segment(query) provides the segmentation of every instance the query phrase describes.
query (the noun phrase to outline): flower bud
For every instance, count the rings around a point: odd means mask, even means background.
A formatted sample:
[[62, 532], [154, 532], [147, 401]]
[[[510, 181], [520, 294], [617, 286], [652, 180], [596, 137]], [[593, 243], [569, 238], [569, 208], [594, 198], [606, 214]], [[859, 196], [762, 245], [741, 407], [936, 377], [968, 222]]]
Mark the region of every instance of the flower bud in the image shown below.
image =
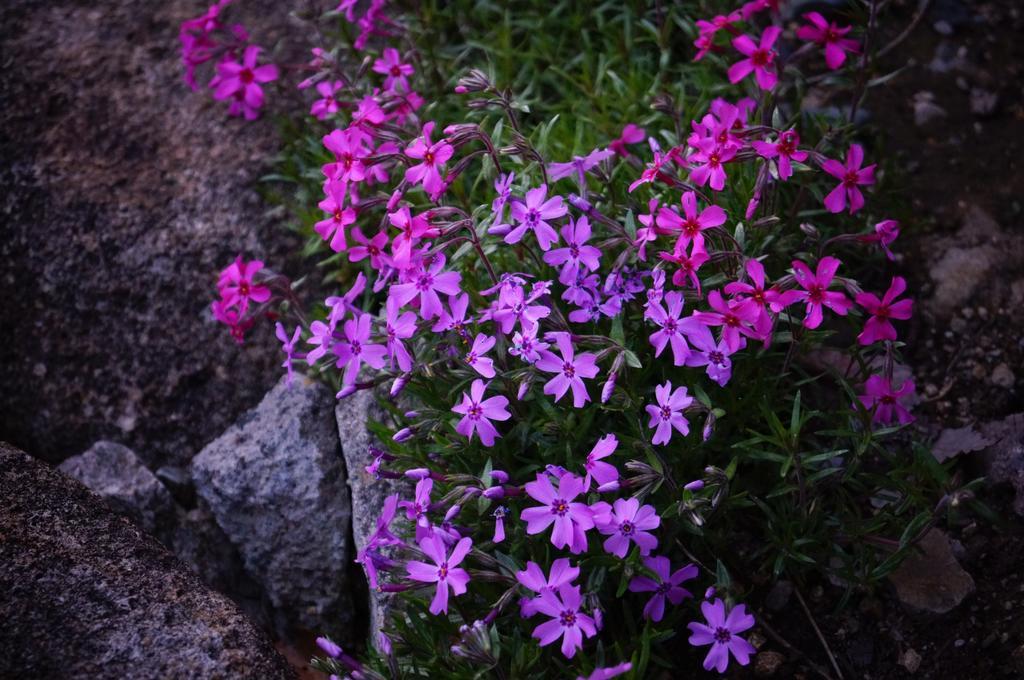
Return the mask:
[[336, 395], [336, 399], [341, 400], [346, 398], [352, 395], [357, 391], [357, 387], [353, 384], [349, 384], [342, 387], [342, 388]]
[[405, 471], [404, 475], [409, 478], [415, 480], [421, 480], [431, 476], [431, 471], [427, 468], [416, 468]]
[[461, 509], [461, 505], [453, 505], [446, 513], [444, 517], [444, 522], [449, 522], [456, 517], [459, 513]]
[[509, 479], [508, 473], [502, 470], [492, 470], [490, 474], [491, 474], [492, 479], [501, 484], [507, 483]]
[[402, 374], [395, 379], [388, 394], [393, 398], [396, 397], [405, 387], [409, 380], [409, 374]]
[[709, 600], [715, 597], [717, 591], [714, 586], [710, 586], [706, 591], [704, 597]]
[[585, 199], [575, 194], [570, 194], [568, 198], [569, 203], [575, 208], [580, 211], [586, 213], [592, 209], [592, 205]]
[[517, 394], [517, 398], [519, 401], [523, 400], [528, 390], [529, 386], [528, 382], [524, 381], [519, 386]]
[[343, 651], [341, 647], [326, 637], [316, 637], [316, 645], [326, 654], [331, 658], [336, 658], [341, 655]]
[[404, 417], [407, 419], [415, 419], [419, 417], [420, 413], [414, 410], [411, 410], [404, 413]]
[[494, 486], [483, 490], [482, 495], [484, 497], [492, 500], [496, 500], [504, 498], [505, 494], [505, 489], [501, 486]]
[[686, 490], [691, 491], [699, 491], [703, 489], [705, 485], [704, 480], [695, 480], [690, 482], [682, 487]]
[[511, 231], [511, 225], [507, 224], [500, 223], [496, 223], [491, 225], [488, 229], [488, 234], [496, 236], [503, 236]]
[[406, 427], [402, 429], [395, 433], [393, 437], [393, 441], [398, 442], [403, 442], [411, 438], [414, 434], [414, 429]]
[[596, 489], [600, 493], [604, 493], [618, 491], [621, 487], [620, 480], [615, 480], [601, 485]]

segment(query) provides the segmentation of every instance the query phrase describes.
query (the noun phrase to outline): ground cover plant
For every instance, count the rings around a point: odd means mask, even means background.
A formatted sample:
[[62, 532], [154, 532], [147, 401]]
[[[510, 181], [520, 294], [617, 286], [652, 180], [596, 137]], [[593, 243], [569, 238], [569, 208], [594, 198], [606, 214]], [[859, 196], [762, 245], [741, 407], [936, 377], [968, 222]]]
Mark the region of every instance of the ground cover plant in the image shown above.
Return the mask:
[[[213, 313], [239, 342], [256, 322], [276, 321], [288, 373], [301, 368], [334, 384], [341, 400], [360, 390], [378, 390], [393, 422], [372, 424], [379, 439], [369, 470], [378, 477], [407, 477], [415, 491], [386, 501], [375, 536], [358, 557], [371, 587], [401, 599], [384, 630], [359, 661], [324, 638], [322, 670], [352, 677], [648, 676], [659, 668], [719, 671], [748, 663], [756, 650], [746, 638], [758, 622], [744, 602], [754, 588], [784, 576], [799, 585], [824, 576], [848, 589], [871, 588], [891, 571], [918, 537], [969, 494], [902, 428], [914, 419], [905, 404], [915, 385], [898, 377], [899, 325], [914, 309], [902, 278], [872, 276], [898, 246], [899, 225], [874, 204], [886, 181], [877, 157], [852, 121], [878, 76], [870, 69], [878, 7], [855, 3], [829, 17], [810, 11], [793, 15], [768, 0], [743, 5], [612, 3], [577, 10], [571, 3], [510, 8], [468, 2], [399, 4], [345, 2], [325, 14], [301, 9], [316, 41], [311, 63], [287, 70], [273, 65], [222, 3], [181, 28], [188, 79], [228, 103], [228, 114], [255, 118], [278, 85], [309, 92], [309, 117], [283, 121], [291, 140], [271, 179], [318, 263], [309, 273], [337, 290], [323, 301], [306, 300], [307, 280], [290, 281], [242, 255], [221, 273]], [[802, 99], [810, 84], [829, 88], [839, 105], [814, 109]]]

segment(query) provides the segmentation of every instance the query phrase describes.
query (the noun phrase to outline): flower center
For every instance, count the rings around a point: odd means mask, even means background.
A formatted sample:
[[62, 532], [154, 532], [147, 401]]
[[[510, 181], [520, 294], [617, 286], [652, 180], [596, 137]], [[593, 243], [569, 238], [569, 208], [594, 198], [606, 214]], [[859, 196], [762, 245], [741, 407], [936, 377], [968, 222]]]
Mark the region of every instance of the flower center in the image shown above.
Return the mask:
[[568, 512], [569, 504], [565, 500], [561, 499], [555, 499], [552, 505], [552, 512], [560, 516], [564, 516]]
[[817, 304], [821, 304], [824, 299], [824, 289], [820, 285], [815, 283], [810, 286], [808, 290], [810, 302]]
[[561, 613], [559, 618], [560, 622], [563, 627], [574, 627], [576, 624], [576, 616], [577, 612], [574, 610], [566, 610]]
[[239, 77], [242, 82], [246, 84], [250, 84], [255, 80], [252, 70], [246, 68], [239, 73]]
[[427, 151], [424, 155], [424, 162], [429, 165], [433, 165], [435, 161], [435, 157], [432, 151]]
[[448, 574], [449, 567], [447, 562], [443, 562], [439, 567], [438, 572], [438, 576], [439, 580], [445, 580]]
[[250, 287], [248, 281], [242, 281], [239, 285], [239, 294], [244, 297], [250, 296]]
[[401, 70], [399, 66], [400, 65], [393, 65], [390, 70], [390, 74], [395, 77], [397, 77], [401, 75]]
[[711, 363], [718, 365], [722, 365], [724, 362], [724, 356], [722, 352], [716, 350], [708, 353], [708, 358]]
[[666, 334], [672, 335], [677, 332], [677, 320], [669, 318], [671, 319], [667, 319], [663, 327]]
[[473, 420], [479, 420], [482, 416], [482, 407], [478, 404], [473, 403], [469, 408], [467, 414], [468, 417]]
[[672, 410], [670, 406], [666, 405], [662, 405], [660, 408], [660, 417], [665, 421], [669, 420], [672, 416]]
[[658, 594], [664, 595], [668, 593], [672, 586], [671, 582], [666, 582], [658, 585], [658, 586], [655, 592]]
[[358, 341], [352, 341], [350, 344], [352, 353], [356, 355], [361, 354], [361, 343]]
[[534, 209], [530, 209], [526, 215], [526, 224], [531, 228], [536, 226], [540, 219], [539, 212]]
[[627, 521], [625, 521], [620, 524], [620, 532], [624, 535], [630, 535], [634, 530], [634, 525]]
[[477, 355], [473, 352], [469, 352], [466, 356], [466, 362], [470, 364], [474, 364], [477, 359]]
[[568, 362], [564, 362], [562, 367], [563, 373], [567, 378], [574, 378], [575, 374], [575, 369], [574, 365]]
[[726, 628], [722, 627], [716, 627], [714, 634], [714, 638], [717, 643], [723, 644], [727, 644], [731, 639], [732, 634], [730, 630]]
[[433, 276], [429, 274], [423, 274], [418, 280], [416, 285], [419, 291], [424, 291], [432, 289], [433, 285]]
[[856, 186], [858, 183], [857, 171], [850, 170], [844, 175], [843, 183], [846, 187], [851, 188]]
[[764, 49], [756, 49], [751, 58], [751, 60], [756, 67], [763, 68], [772, 62], [772, 55], [771, 51]]

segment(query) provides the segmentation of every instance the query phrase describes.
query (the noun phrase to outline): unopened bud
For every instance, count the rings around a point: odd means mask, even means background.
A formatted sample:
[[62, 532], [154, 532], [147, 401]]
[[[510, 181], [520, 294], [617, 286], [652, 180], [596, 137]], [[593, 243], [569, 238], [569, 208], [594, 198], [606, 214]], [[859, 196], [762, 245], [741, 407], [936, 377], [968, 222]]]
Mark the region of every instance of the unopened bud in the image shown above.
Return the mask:
[[341, 400], [346, 398], [352, 395], [357, 391], [357, 387], [353, 384], [349, 384], [342, 387], [342, 388], [336, 395], [336, 399]]
[[405, 387], [409, 380], [409, 374], [404, 374], [397, 377], [394, 381], [388, 394], [393, 398], [397, 396]]
[[504, 498], [505, 494], [504, 486], [495, 486], [485, 489], [482, 493], [483, 497], [493, 500], [498, 500]]
[[686, 490], [691, 491], [699, 491], [703, 489], [705, 485], [703, 480], [695, 480], [690, 482], [682, 487]]
[[416, 468], [405, 471], [404, 475], [410, 479], [419, 480], [429, 477], [431, 475], [431, 471], [427, 468]]
[[393, 441], [398, 442], [403, 442], [411, 438], [414, 434], [413, 429], [408, 427], [402, 429], [395, 433], [393, 437]]
[[492, 479], [501, 484], [507, 483], [509, 479], [508, 473], [502, 470], [492, 470], [490, 474], [491, 474]]

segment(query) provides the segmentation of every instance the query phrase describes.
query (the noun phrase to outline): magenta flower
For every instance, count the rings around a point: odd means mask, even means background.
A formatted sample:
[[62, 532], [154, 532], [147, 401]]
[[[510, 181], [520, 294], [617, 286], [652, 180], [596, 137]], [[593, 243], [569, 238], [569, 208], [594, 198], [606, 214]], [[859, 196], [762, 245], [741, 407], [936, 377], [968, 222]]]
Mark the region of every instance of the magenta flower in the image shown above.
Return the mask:
[[397, 298], [399, 306], [404, 306], [418, 296], [420, 303], [420, 316], [425, 320], [441, 315], [443, 307], [438, 294], [455, 295], [461, 292], [460, 287], [461, 275], [457, 272], [443, 272], [446, 261], [444, 255], [438, 253], [429, 267], [421, 266], [412, 274], [412, 280], [408, 283], [392, 285], [388, 295]]
[[522, 361], [532, 364], [539, 360], [541, 356], [541, 352], [549, 347], [549, 344], [541, 340], [536, 337], [537, 328], [535, 325], [530, 328], [526, 328], [521, 332], [517, 332], [513, 335], [512, 344], [508, 351], [510, 355], [519, 357]]
[[672, 281], [675, 286], [683, 287], [688, 283], [698, 290], [700, 295], [701, 285], [697, 273], [702, 265], [710, 259], [702, 242], [695, 241], [692, 243], [690, 253], [686, 253], [684, 249], [676, 250], [672, 253], [664, 252], [659, 253], [659, 258], [676, 264], [678, 268], [673, 274]]
[[677, 606], [686, 598], [693, 598], [692, 594], [679, 584], [694, 578], [699, 574], [696, 565], [690, 564], [670, 574], [671, 564], [667, 557], [659, 556], [650, 556], [643, 559], [644, 565], [658, 576], [657, 580], [644, 575], [635, 576], [630, 582], [628, 588], [630, 592], [649, 592], [654, 593], [643, 609], [644, 617], [656, 623], [663, 619], [666, 598], [672, 605]]
[[558, 234], [548, 221], [559, 218], [567, 214], [568, 210], [560, 196], [554, 196], [547, 200], [547, 185], [542, 185], [526, 192], [525, 201], [514, 202], [511, 207], [511, 218], [518, 223], [504, 238], [505, 243], [512, 244], [519, 242], [528, 230], [533, 231], [542, 250], [547, 252], [552, 245], [558, 241]]
[[546, 591], [555, 592], [561, 585], [570, 584], [579, 575], [580, 569], [571, 565], [569, 558], [559, 558], [552, 562], [549, 576], [545, 577], [542, 568], [536, 563], [531, 561], [527, 563], [525, 570], [516, 572], [517, 581], [526, 588], [537, 594], [535, 598], [524, 598], [520, 603], [522, 617], [528, 618], [534, 615], [537, 611], [536, 605], [539, 603], [540, 597]]
[[237, 306], [242, 314], [248, 307], [250, 301], [261, 303], [268, 301], [271, 296], [271, 290], [265, 286], [257, 285], [254, 280], [256, 275], [264, 266], [261, 260], [243, 261], [239, 255], [234, 262], [222, 271], [219, 277], [217, 285], [224, 307]]
[[613, 434], [608, 434], [599, 439], [587, 456], [584, 466], [585, 470], [585, 476], [583, 482], [584, 490], [590, 490], [592, 480], [600, 487], [615, 481], [619, 480], [619, 473], [615, 466], [602, 460], [614, 453], [618, 445], [617, 437]]
[[896, 420], [903, 426], [916, 420], [910, 413], [908, 409], [898, 400], [902, 397], [906, 397], [914, 393], [915, 387], [913, 381], [907, 380], [900, 388], [894, 388], [891, 381], [880, 375], [873, 375], [865, 382], [865, 394], [857, 397], [866, 410], [874, 410], [872, 421], [886, 425]]
[[438, 231], [430, 225], [426, 212], [413, 216], [408, 206], [402, 206], [397, 210], [388, 214], [388, 219], [391, 224], [400, 229], [400, 233], [394, 237], [392, 244], [392, 262], [394, 266], [400, 269], [408, 268], [412, 259], [413, 250], [422, 238], [428, 238], [437, 235]]
[[525, 491], [531, 498], [543, 504], [538, 507], [531, 507], [523, 510], [520, 515], [520, 519], [527, 522], [527, 534], [532, 535], [542, 532], [553, 525], [551, 541], [556, 548], [568, 548], [573, 554], [579, 554], [587, 549], [586, 531], [594, 527], [593, 514], [588, 505], [572, 500], [585, 491], [582, 479], [567, 472], [558, 477], [558, 489], [554, 487], [546, 473], [538, 473], [536, 480], [525, 485]]
[[557, 595], [551, 591], [544, 591], [536, 608], [538, 612], [552, 618], [537, 627], [531, 635], [539, 640], [539, 646], [545, 646], [562, 637], [561, 651], [566, 658], [572, 658], [578, 649], [582, 648], [583, 636], [592, 637], [597, 631], [594, 619], [581, 610], [582, 599], [579, 587], [563, 584], [558, 589]]
[[275, 333], [277, 338], [282, 344], [282, 350], [287, 357], [281, 366], [287, 370], [286, 384], [291, 385], [293, 376], [293, 361], [296, 357], [296, 352], [295, 347], [301, 336], [301, 326], [296, 327], [291, 338], [288, 338], [285, 328], [281, 322], [277, 322], [275, 328]]
[[649, 426], [657, 429], [651, 442], [656, 445], [669, 443], [673, 428], [685, 436], [689, 433], [688, 421], [683, 414], [683, 410], [692, 404], [693, 398], [687, 395], [687, 387], [680, 387], [673, 391], [671, 381], [666, 381], [664, 385], [656, 386], [655, 390], [657, 405], [648, 404], [645, 408], [650, 417]]
[[466, 319], [469, 306], [469, 298], [468, 293], [449, 297], [449, 311], [444, 309], [430, 330], [437, 332], [453, 332], [468, 341], [469, 333], [467, 327], [470, 321]]
[[747, 259], [745, 265], [746, 272], [750, 279], [750, 283], [738, 281], [728, 283], [724, 288], [725, 292], [734, 296], [746, 306], [757, 311], [758, 317], [754, 324], [755, 328], [762, 337], [767, 337], [773, 323], [767, 310], [777, 313], [794, 302], [801, 299], [800, 292], [791, 290], [782, 292], [773, 287], [766, 289], [766, 279], [764, 267], [759, 261], [752, 259]]
[[575, 279], [581, 265], [588, 271], [594, 271], [598, 269], [601, 252], [598, 248], [586, 244], [592, 234], [588, 219], [585, 215], [574, 221], [572, 217], [561, 229], [561, 234], [567, 247], [554, 249], [544, 253], [543, 260], [551, 266], [563, 266], [559, 279], [563, 281]]
[[615, 154], [622, 157], [627, 157], [629, 153], [625, 145], [635, 144], [644, 140], [646, 134], [644, 129], [632, 123], [628, 123], [623, 129], [620, 137], [610, 143], [608, 148]]
[[756, 649], [748, 642], [736, 634], [747, 630], [755, 624], [754, 617], [746, 613], [745, 605], [737, 605], [727, 612], [725, 605], [720, 598], [713, 602], [705, 601], [700, 605], [707, 623], [692, 622], [687, 625], [692, 634], [688, 641], [694, 646], [712, 645], [703, 663], [704, 670], [715, 669], [723, 674], [728, 666], [730, 653], [740, 665], [747, 665], [751, 655], [756, 654]]
[[897, 333], [889, 319], [908, 320], [912, 313], [913, 301], [909, 299], [895, 301], [906, 289], [906, 280], [897, 276], [892, 279], [890, 287], [881, 300], [872, 293], [864, 292], [858, 294], [855, 299], [856, 303], [865, 309], [872, 316], [866, 321], [864, 329], [858, 336], [858, 341], [863, 345], [869, 345], [880, 340], [897, 340]]
[[518, 322], [524, 332], [535, 332], [539, 320], [550, 315], [551, 310], [547, 305], [533, 303], [548, 292], [542, 287], [538, 289], [535, 285], [528, 295], [522, 288], [514, 289], [507, 296], [503, 291], [498, 300], [488, 313], [490, 317], [499, 327], [502, 333], [509, 334]]
[[706, 183], [715, 191], [723, 191], [727, 177], [723, 164], [731, 160], [736, 156], [738, 149], [734, 145], [728, 144], [722, 145], [716, 139], [708, 137], [698, 140], [696, 145], [697, 151], [688, 157], [687, 161], [694, 166], [690, 172], [690, 179], [698, 186], [703, 187]]
[[800, 299], [806, 301], [806, 314], [803, 325], [811, 329], [817, 328], [822, 323], [823, 307], [828, 307], [841, 316], [845, 316], [852, 306], [852, 302], [841, 292], [827, 290], [831, 284], [842, 261], [828, 255], [819, 261], [815, 274], [804, 262], [793, 261], [794, 275], [797, 281], [805, 290], [799, 291]]
[[506, 174], [502, 174], [494, 181], [494, 189], [498, 194], [492, 202], [492, 211], [495, 217], [492, 229], [496, 227], [508, 227], [502, 224], [504, 208], [511, 198], [511, 187], [515, 177], [515, 172]]
[[341, 252], [347, 249], [347, 243], [344, 228], [356, 220], [357, 215], [354, 208], [344, 208], [346, 190], [345, 183], [327, 181], [325, 188], [326, 197], [317, 206], [329, 215], [327, 218], [316, 223], [314, 229], [330, 246], [333, 251]]
[[900, 232], [899, 221], [888, 219], [875, 224], [874, 233], [862, 236], [860, 240], [867, 243], [877, 242], [885, 253], [887, 258], [891, 261], [895, 260], [895, 256], [888, 246], [898, 238]]
[[716, 344], [710, 330], [702, 324], [688, 333], [688, 337], [692, 346], [691, 351], [685, 362], [687, 366], [695, 367], [706, 366], [706, 375], [722, 387], [730, 381], [732, 365], [730, 357], [732, 353], [728, 347], [728, 343], [724, 338]]
[[449, 555], [442, 539], [436, 535], [425, 537], [419, 544], [420, 548], [435, 564], [429, 564], [418, 561], [409, 561], [406, 566], [409, 577], [420, 582], [437, 583], [437, 590], [429, 608], [432, 614], [448, 613], [449, 587], [455, 596], [463, 594], [470, 579], [468, 572], [456, 565], [461, 563], [471, 548], [472, 540], [468, 537], [462, 538], [454, 547]]
[[658, 211], [656, 225], [666, 232], [679, 232], [679, 239], [676, 245], [676, 249], [685, 248], [692, 241], [699, 241], [703, 245], [703, 231], [723, 224], [726, 220], [727, 214], [720, 206], [710, 205], [698, 213], [696, 193], [688, 191], [682, 195], [681, 203], [683, 210], [682, 216], [665, 206]]
[[841, 27], [834, 22], [829, 23], [819, 12], [807, 12], [803, 17], [812, 24], [799, 27], [796, 34], [799, 39], [813, 42], [823, 47], [827, 66], [833, 70], [841, 68], [846, 59], [846, 52], [855, 53], [859, 51], [859, 42], [844, 37], [853, 29], [849, 26]]
[[585, 175], [602, 161], [614, 155], [614, 151], [608, 150], [595, 149], [586, 156], [576, 156], [569, 162], [549, 164], [547, 169], [549, 179], [553, 182], [576, 173], [578, 184], [582, 187], [585, 183]]
[[425, 477], [417, 482], [413, 501], [401, 501], [397, 506], [406, 510], [406, 517], [416, 524], [417, 540], [421, 540], [425, 536], [430, 534], [430, 523], [426, 516], [431, 504], [431, 494], [433, 487], [433, 480], [429, 477]]
[[489, 447], [493, 445], [496, 438], [500, 436], [490, 420], [506, 421], [512, 416], [506, 409], [509, 400], [503, 396], [495, 396], [487, 399], [483, 399], [488, 383], [476, 378], [472, 383], [469, 395], [464, 392], [462, 403], [453, 407], [451, 411], [464, 415], [456, 427], [456, 431], [465, 436], [471, 441], [474, 431], [478, 434], [483, 444]]
[[317, 83], [316, 88], [322, 98], [315, 101], [312, 105], [310, 113], [319, 120], [324, 120], [338, 111], [340, 106], [338, 101], [335, 98], [335, 94], [344, 87], [344, 83], [340, 80], [332, 81], [324, 81]]
[[344, 367], [343, 384], [350, 385], [354, 383], [357, 377], [361, 363], [365, 363], [378, 370], [383, 367], [387, 353], [386, 347], [379, 344], [370, 344], [371, 330], [371, 317], [367, 314], [361, 314], [355, 319], [351, 319], [345, 322], [344, 329], [345, 338], [333, 348], [337, 356], [337, 368]]
[[386, 230], [381, 230], [372, 239], [367, 239], [358, 226], [352, 228], [351, 233], [352, 238], [358, 245], [349, 248], [348, 257], [350, 262], [357, 262], [369, 257], [371, 266], [375, 270], [380, 271], [386, 263], [388, 259], [383, 250], [388, 242], [388, 235]]
[[335, 162], [324, 165], [321, 170], [328, 178], [343, 183], [363, 181], [366, 177], [366, 168], [362, 160], [367, 156], [367, 150], [360, 138], [358, 130], [353, 128], [343, 130], [337, 129], [322, 138], [322, 143], [334, 156]]
[[761, 37], [760, 44], [756, 44], [750, 36], [744, 34], [733, 39], [732, 44], [739, 52], [747, 57], [731, 66], [728, 70], [728, 77], [731, 83], [737, 83], [753, 72], [757, 83], [760, 88], [766, 90], [771, 90], [777, 82], [778, 78], [774, 65], [774, 60], [777, 54], [772, 48], [782, 30], [779, 26], [771, 26], [765, 29]]
[[721, 337], [732, 354], [741, 348], [743, 341], [742, 336], [757, 338], [759, 334], [753, 326], [759, 318], [758, 310], [735, 300], [725, 301], [718, 290], [709, 292], [707, 300], [713, 311], [702, 311], [693, 313], [693, 318], [707, 326], [722, 326]]
[[623, 499], [619, 498], [611, 505], [601, 502], [591, 506], [596, 527], [601, 533], [608, 536], [603, 545], [605, 551], [624, 559], [632, 542], [638, 546], [642, 555], [647, 555], [658, 545], [658, 541], [650, 531], [660, 526], [660, 518], [652, 505], [641, 506], [636, 498]]
[[414, 74], [414, 67], [410, 64], [402, 63], [399, 51], [389, 46], [383, 50], [383, 56], [375, 60], [372, 71], [385, 75], [384, 90], [395, 90], [397, 85], [401, 85], [401, 92], [409, 92], [408, 76]]
[[229, 115], [244, 115], [246, 119], [252, 120], [256, 118], [264, 100], [264, 92], [260, 85], [278, 79], [278, 68], [272, 64], [256, 66], [261, 48], [255, 45], [248, 45], [244, 51], [241, 63], [232, 59], [227, 59], [217, 64], [217, 76], [211, 83], [211, 87], [215, 87], [213, 98], [220, 100], [231, 98], [233, 101], [229, 110]]
[[407, 372], [411, 370], [413, 365], [413, 359], [405, 345], [402, 341], [413, 336], [416, 329], [416, 315], [412, 312], [400, 313], [400, 308], [395, 298], [389, 298], [386, 304], [385, 333], [386, 339], [386, 347], [388, 355], [392, 361], [397, 363], [401, 370]]
[[779, 179], [785, 180], [792, 176], [792, 168], [791, 161], [804, 162], [808, 156], [808, 152], [799, 150], [800, 137], [795, 130], [787, 130], [779, 134], [776, 142], [754, 141], [750, 144], [759, 155], [767, 159], [775, 159], [778, 170]]
[[493, 360], [489, 357], [483, 356], [495, 345], [496, 341], [494, 337], [483, 334], [479, 334], [474, 340], [469, 352], [465, 355], [465, 361], [478, 373], [486, 378], [493, 378], [495, 374]]
[[596, 355], [589, 353], [575, 355], [570, 334], [564, 332], [550, 333], [548, 338], [553, 338], [558, 346], [562, 356], [558, 357], [548, 350], [542, 350], [540, 359], [534, 364], [540, 371], [558, 374], [546, 383], [543, 390], [544, 394], [554, 395], [557, 403], [571, 387], [573, 395], [574, 408], [582, 408], [590, 399], [588, 392], [583, 380], [595, 377], [599, 371], [596, 361]]
[[843, 211], [849, 200], [849, 213], [853, 214], [864, 205], [864, 198], [857, 186], [864, 185], [872, 185], [875, 181], [874, 176], [875, 164], [862, 168], [864, 157], [863, 148], [857, 144], [851, 144], [846, 157], [845, 165], [836, 160], [828, 159], [823, 162], [821, 166], [825, 172], [840, 180], [840, 184], [827, 195], [824, 201], [825, 206], [831, 213], [838, 213]]
[[435, 199], [443, 193], [446, 187], [439, 168], [445, 164], [454, 154], [454, 147], [443, 139], [435, 143], [431, 141], [430, 137], [435, 126], [435, 122], [428, 122], [423, 126], [422, 135], [406, 147], [405, 152], [406, 156], [422, 161], [418, 164], [410, 167], [405, 171], [405, 180], [413, 186], [422, 183], [425, 190], [431, 198]]
[[671, 291], [664, 296], [668, 311], [659, 303], [648, 305], [646, 316], [659, 326], [660, 330], [652, 334], [649, 339], [656, 351], [654, 356], [659, 357], [665, 348], [671, 343], [674, 366], [683, 366], [690, 353], [689, 347], [684, 334], [702, 324], [691, 317], [682, 318], [684, 303], [683, 295], [677, 291]]
[[369, 585], [372, 590], [377, 590], [378, 584], [377, 559], [379, 555], [378, 549], [383, 546], [398, 545], [403, 542], [388, 529], [394, 517], [398, 506], [398, 495], [390, 495], [384, 501], [381, 512], [377, 520], [375, 532], [370, 536], [362, 550], [358, 552], [354, 561], [362, 565], [366, 573]]

